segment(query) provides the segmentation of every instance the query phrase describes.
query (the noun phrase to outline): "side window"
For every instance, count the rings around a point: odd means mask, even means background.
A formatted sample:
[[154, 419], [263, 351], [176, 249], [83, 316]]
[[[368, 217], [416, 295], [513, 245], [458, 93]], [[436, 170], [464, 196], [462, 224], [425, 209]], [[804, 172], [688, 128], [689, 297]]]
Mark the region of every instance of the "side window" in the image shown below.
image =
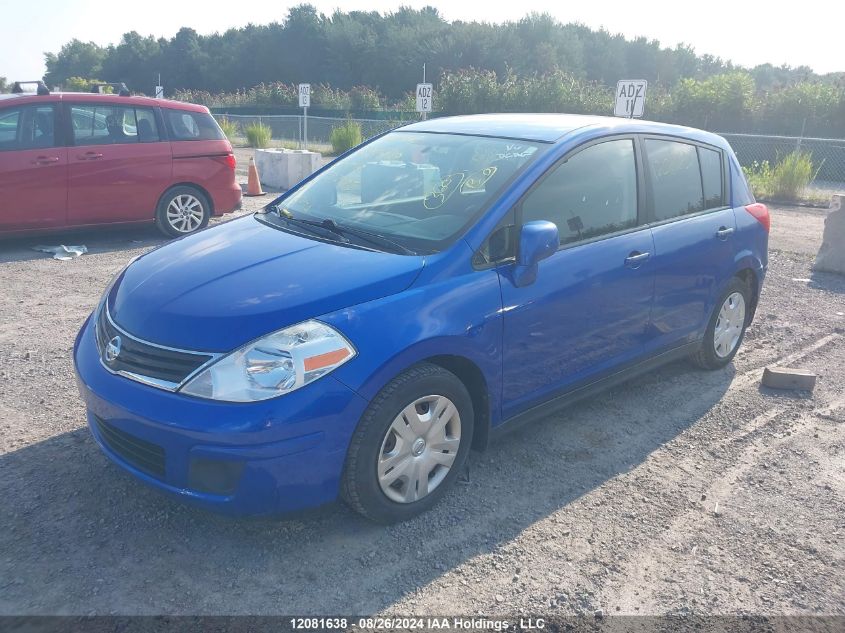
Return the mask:
[[208, 113], [166, 109], [163, 110], [169, 131], [173, 140], [224, 140], [225, 136], [213, 117]]
[[158, 142], [160, 138], [158, 127], [154, 111], [150, 108], [145, 108], [135, 108], [135, 113], [137, 124], [137, 136], [139, 142]]
[[55, 130], [55, 107], [51, 105], [36, 105], [0, 111], [0, 151], [33, 149], [53, 147], [56, 145]]
[[631, 228], [637, 225], [637, 181], [634, 145], [631, 139], [601, 142], [577, 153], [555, 168], [522, 202], [523, 223], [535, 220], [550, 220], [558, 226], [561, 244], [567, 244]]
[[703, 195], [701, 174], [696, 146], [679, 142], [650, 139], [646, 139], [646, 159], [648, 163], [651, 179], [654, 211], [656, 221], [661, 221], [700, 211], [705, 208]]
[[723, 206], [723, 190], [722, 183], [723, 177], [722, 156], [721, 152], [699, 147], [698, 150], [701, 169], [701, 174], [704, 198], [704, 209], [710, 209]]
[[137, 123], [134, 108], [130, 107], [106, 105], [72, 105], [71, 110], [71, 123], [73, 131], [74, 145], [80, 146], [89, 145], [137, 143], [138, 139]]
[[18, 133], [22, 112], [20, 108], [13, 108], [0, 111], [0, 151], [18, 149]]

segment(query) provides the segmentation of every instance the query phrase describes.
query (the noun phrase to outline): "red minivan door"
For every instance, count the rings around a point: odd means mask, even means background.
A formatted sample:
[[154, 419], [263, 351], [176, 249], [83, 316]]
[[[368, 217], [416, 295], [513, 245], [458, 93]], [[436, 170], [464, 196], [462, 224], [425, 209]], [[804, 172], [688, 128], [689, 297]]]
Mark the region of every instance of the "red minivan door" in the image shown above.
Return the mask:
[[57, 122], [58, 108], [55, 102], [0, 108], [0, 193], [0, 232], [55, 228], [65, 225], [67, 196], [67, 149], [62, 147]]
[[161, 132], [155, 110], [151, 107], [118, 104], [110, 102], [95, 102], [65, 103], [72, 133], [68, 162], [68, 224], [79, 225], [153, 220], [159, 198], [170, 183], [172, 171], [172, 159], [170, 145]]

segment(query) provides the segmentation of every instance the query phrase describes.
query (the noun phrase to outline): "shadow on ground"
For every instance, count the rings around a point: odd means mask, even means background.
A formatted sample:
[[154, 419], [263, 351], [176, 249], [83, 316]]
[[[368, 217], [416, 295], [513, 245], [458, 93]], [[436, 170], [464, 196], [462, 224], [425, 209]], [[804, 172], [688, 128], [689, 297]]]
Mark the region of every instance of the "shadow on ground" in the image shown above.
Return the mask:
[[436, 509], [408, 523], [387, 527], [372, 525], [339, 504], [312, 515], [283, 519], [241, 520], [225, 518], [183, 506], [138, 483], [104, 458], [84, 428], [0, 456], [0, 491], [4, 506], [0, 535], [0, 613], [37, 614], [137, 613], [244, 614], [371, 613], [385, 608], [475, 556], [494, 551], [540, 519], [561, 510], [610, 479], [639, 466], [652, 452], [694, 424], [722, 399], [734, 376], [734, 368], [704, 373], [678, 362], [504, 437], [483, 454], [472, 454], [469, 483], [457, 486]]
[[811, 274], [809, 288], [823, 290], [840, 294], [845, 294], [845, 275], [835, 273], [816, 271], [814, 270]]
[[61, 244], [68, 245], [86, 245], [89, 254], [130, 250], [153, 247], [163, 243], [168, 239], [151, 224], [128, 227], [107, 227], [92, 229], [59, 232], [19, 237], [7, 237], [0, 240], [0, 263], [52, 258], [51, 254], [32, 250], [35, 245], [57, 246]]

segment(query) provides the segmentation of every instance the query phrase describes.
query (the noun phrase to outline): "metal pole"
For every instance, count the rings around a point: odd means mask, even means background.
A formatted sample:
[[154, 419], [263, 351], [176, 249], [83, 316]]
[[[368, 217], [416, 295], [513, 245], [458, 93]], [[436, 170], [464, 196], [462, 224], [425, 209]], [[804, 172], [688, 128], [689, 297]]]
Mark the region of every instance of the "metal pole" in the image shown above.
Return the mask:
[[[423, 79], [422, 83], [425, 84], [426, 82], [426, 65], [427, 64], [423, 63]], [[427, 114], [424, 110], [421, 114], [422, 116], [422, 120], [426, 120], [427, 116]]]
[[796, 143], [796, 151], [800, 152], [803, 138], [805, 133], [805, 129], [807, 117], [804, 117], [801, 130], [800, 135]]
[[308, 106], [304, 107], [304, 118], [303, 122], [304, 128], [304, 148], [307, 152], [308, 148], [307, 145], [307, 114]]

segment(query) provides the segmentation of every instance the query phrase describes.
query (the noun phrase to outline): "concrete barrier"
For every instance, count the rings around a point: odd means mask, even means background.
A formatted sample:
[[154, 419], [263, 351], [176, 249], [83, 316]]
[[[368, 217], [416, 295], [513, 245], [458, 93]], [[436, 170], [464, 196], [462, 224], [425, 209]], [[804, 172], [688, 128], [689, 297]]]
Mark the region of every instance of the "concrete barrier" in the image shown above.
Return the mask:
[[806, 370], [793, 368], [775, 367], [765, 367], [761, 382], [764, 386], [776, 389], [785, 389], [809, 391], [813, 391], [816, 383], [816, 374]]
[[835, 194], [832, 198], [830, 212], [826, 218], [822, 244], [816, 258], [814, 268], [819, 271], [839, 273], [845, 275], [845, 194]]
[[261, 177], [262, 184], [281, 189], [289, 189], [303, 179], [310, 175], [320, 167], [321, 153], [302, 150], [274, 149], [256, 149], [255, 154], [255, 162]]

